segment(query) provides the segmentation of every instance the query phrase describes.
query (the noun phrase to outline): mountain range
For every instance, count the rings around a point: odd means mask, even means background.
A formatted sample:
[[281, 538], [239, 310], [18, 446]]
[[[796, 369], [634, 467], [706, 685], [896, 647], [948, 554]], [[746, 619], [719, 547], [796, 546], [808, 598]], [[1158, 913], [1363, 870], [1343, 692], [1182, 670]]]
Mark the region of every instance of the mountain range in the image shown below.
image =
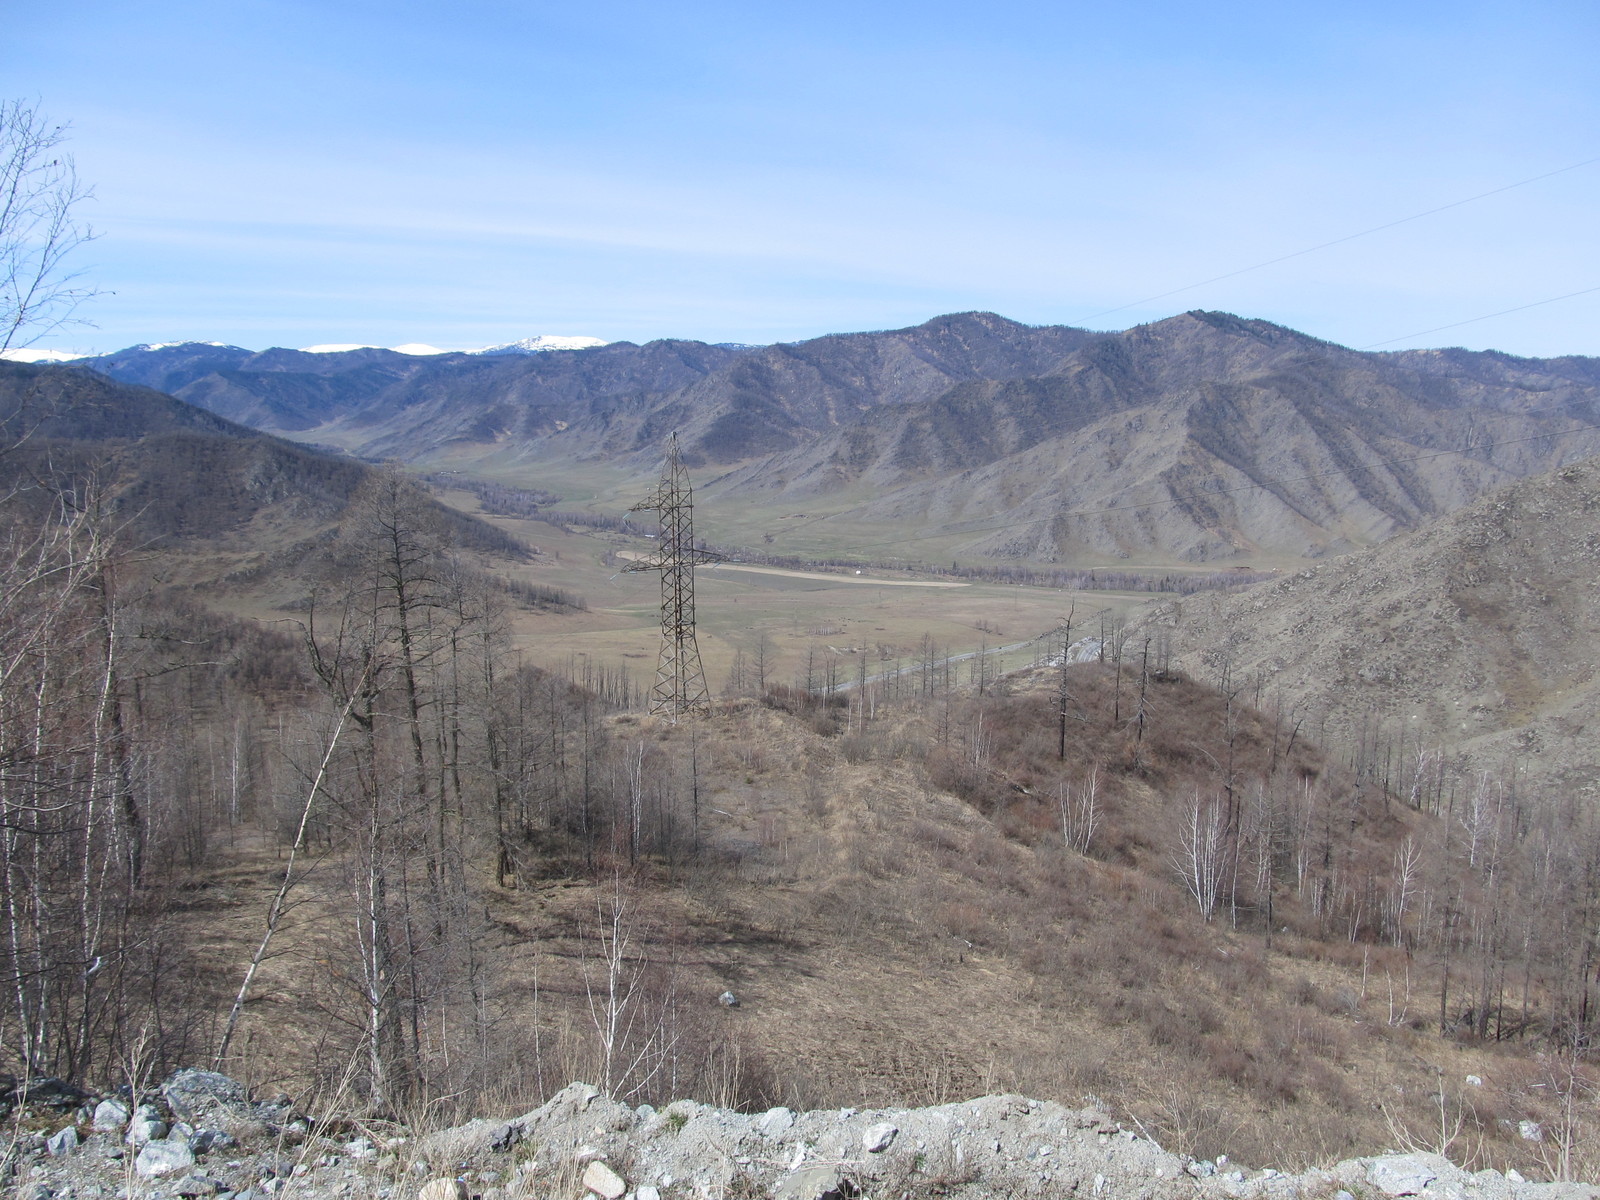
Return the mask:
[[706, 504], [777, 510], [826, 501], [838, 519], [944, 536], [961, 554], [1040, 562], [1100, 562], [1137, 557], [1197, 562], [1326, 555], [1384, 541], [1516, 479], [1600, 451], [1600, 359], [1530, 359], [1461, 349], [1372, 353], [1351, 350], [1266, 322], [1199, 310], [1118, 333], [1022, 324], [988, 313], [950, 314], [904, 330], [837, 335], [755, 348], [670, 340], [521, 355], [414, 355], [368, 348], [322, 353], [277, 349], [260, 352], [197, 343], [122, 351], [73, 364], [164, 391], [253, 428], [374, 458], [506, 462], [542, 463], [593, 463], [644, 476], [654, 471], [666, 433], [677, 430]]

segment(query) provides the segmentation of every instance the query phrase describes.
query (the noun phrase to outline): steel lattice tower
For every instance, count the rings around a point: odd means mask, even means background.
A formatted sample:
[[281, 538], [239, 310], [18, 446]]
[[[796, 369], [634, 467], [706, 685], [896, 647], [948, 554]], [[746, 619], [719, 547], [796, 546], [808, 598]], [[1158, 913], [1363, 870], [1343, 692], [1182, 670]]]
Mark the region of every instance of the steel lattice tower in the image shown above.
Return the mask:
[[658, 510], [660, 524], [659, 547], [654, 553], [626, 565], [624, 571], [659, 571], [661, 576], [661, 607], [662, 644], [649, 712], [672, 714], [708, 711], [710, 700], [695, 636], [694, 564], [723, 561], [721, 555], [694, 547], [691, 490], [687, 471], [681, 460], [676, 432], [669, 437], [667, 457], [656, 492], [631, 508], [630, 512]]

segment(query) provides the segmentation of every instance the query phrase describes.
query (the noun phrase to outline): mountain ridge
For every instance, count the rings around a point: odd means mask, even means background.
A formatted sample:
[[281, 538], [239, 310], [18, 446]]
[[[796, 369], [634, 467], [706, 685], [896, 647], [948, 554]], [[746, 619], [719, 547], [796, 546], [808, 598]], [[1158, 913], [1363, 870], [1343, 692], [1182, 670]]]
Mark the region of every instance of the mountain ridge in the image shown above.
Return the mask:
[[[1156, 556], [1196, 562], [1258, 557], [1318, 557], [1371, 544], [1422, 524], [1512, 480], [1600, 450], [1600, 360], [1571, 356], [1547, 361], [1460, 350], [1369, 353], [1350, 349], [1265, 321], [1197, 310], [1116, 333], [1022, 324], [988, 312], [952, 313], [905, 329], [842, 334], [745, 350], [669, 340], [522, 356], [414, 358], [379, 349], [311, 356], [294, 351], [171, 348], [152, 359], [123, 353], [79, 365], [165, 390], [254, 427], [375, 457], [426, 461], [447, 452], [456, 465], [509, 452], [522, 460], [602, 465], [643, 478], [654, 472], [665, 435], [678, 432], [688, 464], [706, 475], [700, 494], [708, 504], [783, 506], [826, 497], [839, 524], [903, 522], [915, 536], [948, 535], [959, 554], [1056, 562]], [[960, 535], [980, 514], [996, 527]]]

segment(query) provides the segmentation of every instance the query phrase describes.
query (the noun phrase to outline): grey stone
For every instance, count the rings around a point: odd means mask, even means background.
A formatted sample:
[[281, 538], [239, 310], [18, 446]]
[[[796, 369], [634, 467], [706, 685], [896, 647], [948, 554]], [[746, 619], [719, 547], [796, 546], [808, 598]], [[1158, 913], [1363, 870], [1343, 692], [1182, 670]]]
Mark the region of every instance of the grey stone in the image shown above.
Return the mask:
[[757, 1118], [755, 1124], [760, 1134], [769, 1138], [780, 1137], [794, 1125], [794, 1113], [786, 1107], [777, 1107], [769, 1110]]
[[193, 1174], [178, 1182], [173, 1188], [174, 1195], [187, 1198], [208, 1197], [219, 1194], [223, 1189], [221, 1184], [216, 1180], [204, 1175]]
[[237, 1146], [235, 1138], [226, 1132], [219, 1130], [206, 1128], [197, 1130], [189, 1140], [192, 1151], [197, 1155], [202, 1155], [215, 1150], [225, 1150]]
[[149, 1142], [165, 1138], [168, 1128], [157, 1110], [149, 1105], [141, 1105], [135, 1111], [128, 1125], [126, 1139], [132, 1145], [141, 1146]]
[[1215, 1172], [1215, 1165], [1207, 1160], [1196, 1160], [1188, 1163], [1185, 1168], [1187, 1173], [1197, 1179], [1211, 1177]]
[[80, 1141], [75, 1126], [69, 1125], [49, 1137], [47, 1141], [47, 1148], [50, 1155], [54, 1157], [64, 1157], [79, 1147]]
[[1529, 1119], [1521, 1119], [1518, 1124], [1518, 1131], [1521, 1138], [1528, 1141], [1541, 1142], [1545, 1139], [1542, 1127], [1539, 1123]]
[[814, 1165], [791, 1172], [779, 1185], [773, 1194], [774, 1200], [846, 1200], [845, 1175], [840, 1167], [829, 1165]]
[[862, 1146], [869, 1153], [881, 1153], [891, 1146], [899, 1131], [893, 1123], [883, 1122], [871, 1126], [862, 1133]]
[[722, 993], [719, 997], [719, 1003], [726, 1007], [740, 1007], [740, 1000], [729, 990]]
[[221, 1073], [185, 1067], [175, 1072], [162, 1086], [162, 1095], [175, 1114], [188, 1121], [198, 1123], [205, 1117], [219, 1110], [235, 1113], [247, 1113], [249, 1106], [247, 1093], [243, 1085]]
[[59, 1078], [49, 1077], [33, 1081], [27, 1088], [22, 1100], [29, 1105], [42, 1105], [65, 1110], [80, 1107], [92, 1098], [89, 1093]]
[[1389, 1196], [1407, 1196], [1420, 1194], [1427, 1185], [1442, 1176], [1453, 1176], [1458, 1170], [1447, 1160], [1437, 1155], [1420, 1153], [1372, 1159], [1367, 1162], [1367, 1182]]
[[654, 1185], [644, 1185], [637, 1189], [635, 1193], [635, 1200], [661, 1200], [661, 1196], [659, 1191]]
[[467, 1200], [468, 1193], [464, 1184], [455, 1178], [443, 1177], [431, 1180], [423, 1185], [418, 1191], [417, 1200]]
[[112, 1098], [101, 1101], [95, 1108], [92, 1120], [93, 1130], [101, 1132], [113, 1132], [121, 1130], [129, 1122], [129, 1109], [122, 1101]]
[[611, 1167], [601, 1160], [596, 1159], [588, 1164], [584, 1172], [581, 1182], [586, 1189], [606, 1200], [621, 1200], [627, 1191], [626, 1183]]
[[159, 1178], [187, 1171], [195, 1165], [194, 1155], [186, 1143], [158, 1140], [147, 1142], [140, 1151], [135, 1162], [135, 1169], [138, 1175], [144, 1178]]

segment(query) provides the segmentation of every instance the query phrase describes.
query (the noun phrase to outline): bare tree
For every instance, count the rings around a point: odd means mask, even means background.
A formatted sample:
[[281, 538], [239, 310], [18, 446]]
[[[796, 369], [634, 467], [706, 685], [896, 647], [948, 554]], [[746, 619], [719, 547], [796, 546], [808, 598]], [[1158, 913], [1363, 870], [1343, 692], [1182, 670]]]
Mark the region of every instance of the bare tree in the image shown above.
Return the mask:
[[66, 138], [67, 126], [53, 124], [26, 100], [0, 101], [0, 351], [27, 344], [71, 321], [79, 304], [99, 293], [79, 283], [80, 275], [65, 268], [69, 253], [95, 236], [89, 226], [75, 219], [73, 210], [93, 193], [78, 180], [72, 158], [58, 150]]

